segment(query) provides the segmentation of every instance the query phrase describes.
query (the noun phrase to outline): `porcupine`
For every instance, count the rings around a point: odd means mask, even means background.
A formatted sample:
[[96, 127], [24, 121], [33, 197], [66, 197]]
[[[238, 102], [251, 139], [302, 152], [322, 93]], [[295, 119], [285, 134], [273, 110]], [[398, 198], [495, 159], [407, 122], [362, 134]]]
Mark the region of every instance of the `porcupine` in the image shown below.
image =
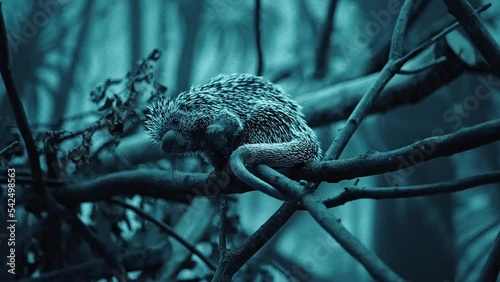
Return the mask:
[[217, 170], [222, 170], [228, 162], [235, 175], [246, 184], [269, 195], [283, 199], [283, 195], [270, 185], [254, 175], [245, 167], [264, 164], [274, 168], [291, 167], [318, 160], [321, 156], [321, 149], [313, 130], [308, 126], [301, 111], [301, 107], [276, 85], [260, 77], [248, 74], [220, 74], [204, 85], [191, 87], [190, 91], [182, 92], [173, 100], [161, 98], [149, 107], [150, 112], [145, 124], [154, 144], [160, 144], [165, 152], [172, 154], [198, 153]]

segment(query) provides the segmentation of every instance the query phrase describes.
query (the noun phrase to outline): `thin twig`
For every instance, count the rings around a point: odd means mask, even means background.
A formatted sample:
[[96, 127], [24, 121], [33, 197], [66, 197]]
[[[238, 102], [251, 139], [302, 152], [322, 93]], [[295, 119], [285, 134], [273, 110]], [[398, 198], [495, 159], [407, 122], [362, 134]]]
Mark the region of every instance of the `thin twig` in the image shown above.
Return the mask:
[[463, 28], [465, 32], [476, 47], [495, 72], [496, 75], [500, 75], [500, 50], [499, 46], [480, 18], [477, 11], [465, 0], [444, 0], [444, 2], [448, 8], [450, 13], [456, 18]]
[[215, 270], [216, 266], [213, 262], [188, 242], [173, 230], [171, 227], [164, 223], [140, 209], [134, 206], [119, 200], [115, 199], [109, 199], [108, 202], [115, 204], [132, 211], [138, 215], [146, 219], [156, 225], [157, 227], [168, 235], [172, 237], [192, 253], [199, 257], [211, 270]]
[[355, 132], [373, 104], [377, 97], [396, 73], [394, 70], [399, 70], [409, 58], [402, 57], [403, 42], [412, 6], [415, 2], [415, 0], [406, 0], [402, 7], [394, 30], [389, 58], [389, 62], [385, 65], [377, 81], [362, 98], [348, 119], [346, 124], [325, 153], [325, 159], [331, 160], [335, 160], [339, 158], [341, 153]]
[[18, 141], [15, 141], [0, 151], [0, 157], [2, 157], [7, 153], [17, 147], [19, 143]]
[[418, 67], [414, 69], [405, 70], [401, 69], [396, 73], [400, 74], [409, 75], [413, 75], [418, 73], [426, 71], [440, 65], [441, 64], [447, 61], [447, 59], [445, 56], [441, 56], [441, 57], [435, 59], [428, 63]]
[[451, 181], [421, 185], [417, 185], [404, 187], [379, 187], [369, 188], [365, 187], [361, 188], [355, 187], [346, 187], [342, 193], [335, 197], [325, 200], [324, 204], [329, 208], [335, 207], [358, 199], [391, 199], [417, 197], [456, 192], [488, 184], [500, 183], [500, 171], [496, 171], [487, 173], [474, 176]]
[[[427, 48], [445, 36], [456, 28], [460, 25], [459, 22], [454, 22], [454, 23], [450, 25], [440, 32], [429, 39], [425, 41], [417, 47], [408, 53], [402, 58], [407, 61], [412, 58], [413, 58]], [[477, 9], [477, 13], [481, 13], [485, 11], [491, 7], [491, 3], [489, 3], [482, 6]]]
[[482, 272], [481, 277], [479, 281], [483, 282], [496, 281], [499, 276], [500, 272], [500, 231], [499, 231], [494, 242]]
[[257, 67], [257, 73], [256, 71], [257, 76], [261, 76], [263, 74], [264, 66], [263, 55], [261, 35], [261, 0], [255, 0], [254, 21], [255, 36], [257, 53], [257, 60], [258, 58]]
[[221, 193], [220, 196], [220, 213], [219, 218], [220, 222], [219, 235], [219, 247], [220, 259], [224, 258], [227, 252], [227, 242], [226, 235], [227, 213], [227, 202], [226, 197], [225, 195]]
[[333, 26], [334, 16], [337, 5], [338, 0], [330, 0], [327, 14], [321, 35], [318, 45], [316, 55], [316, 69], [314, 75], [315, 78], [322, 78], [326, 75], [328, 67], [329, 59], [329, 51], [330, 47], [331, 37]]
[[412, 9], [415, 4], [419, 0], [405, 0], [398, 16], [397, 19], [392, 36], [391, 41], [389, 56], [389, 60], [395, 60], [402, 57], [404, 49], [404, 42], [407, 29], [408, 25], [410, 21]]
[[39, 157], [32, 134], [31, 130], [28, 124], [24, 108], [17, 92], [11, 72], [11, 68], [8, 49], [7, 33], [4, 21], [2, 8], [2, 4], [0, 1], [0, 72], [6, 88], [8, 97], [9, 97], [15, 118], [17, 124], [22, 138], [25, 144], [29, 160], [30, 168], [32, 172], [33, 184], [36, 190], [42, 195], [45, 193], [45, 186], [43, 182], [43, 174], [41, 169]]

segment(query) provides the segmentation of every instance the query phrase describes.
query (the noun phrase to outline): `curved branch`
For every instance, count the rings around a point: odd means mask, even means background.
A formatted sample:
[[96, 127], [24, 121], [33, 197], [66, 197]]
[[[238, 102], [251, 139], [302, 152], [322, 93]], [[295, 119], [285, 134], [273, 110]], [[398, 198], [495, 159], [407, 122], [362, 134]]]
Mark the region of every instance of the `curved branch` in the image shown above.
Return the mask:
[[465, 0], [444, 0], [444, 2], [448, 8], [450, 13], [456, 18], [463, 28], [465, 32], [488, 63], [495, 71], [496, 75], [500, 75], [500, 49], [498, 44], [489, 32], [484, 24], [481, 20], [477, 11]]
[[273, 186], [284, 190], [298, 198], [303, 206], [314, 218], [350, 255], [361, 263], [373, 278], [379, 281], [404, 281], [385, 264], [375, 253], [370, 250], [346, 229], [332, 213], [327, 208], [324, 203], [318, 200], [318, 196], [313, 192], [306, 192], [303, 186], [285, 177], [269, 167], [261, 165], [258, 170], [263, 174], [269, 176], [265, 179], [274, 185]]
[[481, 282], [496, 281], [499, 275], [500, 261], [500, 231], [499, 231], [494, 242], [490, 252], [486, 263], [483, 269], [480, 280]]
[[168, 235], [172, 237], [192, 253], [199, 257], [210, 269], [215, 270], [217, 266], [208, 258], [173, 230], [171, 227], [152, 216], [146, 213], [142, 210], [134, 206], [119, 200], [113, 199], [109, 199], [108, 202], [115, 204], [127, 209], [131, 210], [140, 216], [148, 220], [157, 226], [157, 227]]
[[346, 187], [342, 193], [335, 197], [325, 200], [324, 204], [329, 208], [335, 207], [358, 199], [388, 199], [405, 198], [425, 196], [462, 191], [468, 189], [488, 184], [500, 183], [500, 171], [496, 171], [492, 172], [456, 180], [422, 185], [418, 185], [403, 187], [382, 187], [370, 188]]
[[226, 251], [226, 256], [219, 265], [211, 281], [231, 281], [232, 276], [258, 251], [266, 244], [269, 240], [288, 220], [295, 212], [297, 209], [295, 205], [290, 203], [284, 203], [273, 216], [272, 216], [238, 247], [230, 251]]
[[429, 69], [434, 69], [441, 63], [446, 61], [447, 59], [446, 57], [442, 56], [441, 56], [429, 62], [414, 69], [406, 70], [400, 69], [398, 72], [398, 74], [410, 75], [419, 73]]
[[17, 147], [19, 143], [18, 141], [14, 141], [14, 142], [10, 144], [6, 147], [0, 151], [0, 157], [2, 157], [7, 153], [12, 150], [16, 147]]
[[449, 134], [427, 138], [416, 142], [407, 146], [383, 153], [377, 152], [370, 152], [363, 156], [335, 161], [318, 162], [305, 165], [304, 168], [293, 170], [289, 173], [299, 179], [304, 179], [310, 181], [320, 181], [335, 182], [343, 180], [395, 171], [418, 165], [422, 163], [439, 157], [448, 156], [478, 147], [500, 140], [500, 119], [482, 123], [478, 125], [464, 128], [456, 132]]

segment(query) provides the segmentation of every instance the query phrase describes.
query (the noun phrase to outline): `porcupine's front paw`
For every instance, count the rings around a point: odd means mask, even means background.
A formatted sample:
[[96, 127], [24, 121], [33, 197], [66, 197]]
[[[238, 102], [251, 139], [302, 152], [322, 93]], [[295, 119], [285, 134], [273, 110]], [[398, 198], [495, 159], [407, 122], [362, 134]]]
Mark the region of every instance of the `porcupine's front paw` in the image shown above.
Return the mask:
[[224, 152], [230, 150], [230, 143], [231, 141], [229, 137], [229, 134], [224, 126], [220, 124], [212, 124], [207, 127], [206, 131], [207, 141], [210, 147], [214, 150], [218, 152]]

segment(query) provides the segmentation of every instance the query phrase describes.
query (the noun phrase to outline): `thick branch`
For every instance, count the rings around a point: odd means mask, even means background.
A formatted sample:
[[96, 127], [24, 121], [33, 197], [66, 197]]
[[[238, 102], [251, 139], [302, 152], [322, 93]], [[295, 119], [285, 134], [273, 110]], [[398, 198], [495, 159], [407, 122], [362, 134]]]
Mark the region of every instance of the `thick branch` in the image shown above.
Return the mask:
[[79, 203], [92, 201], [92, 202], [104, 200], [116, 195], [130, 196], [137, 195], [161, 198], [172, 201], [188, 202], [190, 197], [198, 195], [201, 196], [213, 197], [217, 196], [222, 192], [227, 194], [245, 191], [249, 191], [249, 187], [231, 183], [230, 187], [219, 190], [211, 190], [206, 184], [206, 180], [209, 175], [208, 173], [186, 173], [176, 172], [171, 174], [163, 170], [155, 169], [139, 169], [137, 170], [127, 171], [112, 173], [86, 182], [69, 185], [66, 187], [55, 189], [54, 196], [59, 200], [65, 203]]
[[[384, 89], [369, 111], [369, 114], [385, 112], [396, 108], [405, 105], [415, 104], [428, 97], [438, 89], [454, 80], [466, 70], [466, 65], [455, 55], [447, 50], [446, 61], [438, 63], [434, 68], [419, 73], [414, 75], [397, 75], [388, 84]], [[313, 127], [325, 125], [346, 119], [353, 110], [363, 95], [375, 82], [381, 73], [377, 73], [337, 84], [318, 91], [301, 95], [296, 98], [299, 104], [303, 106], [303, 111], [306, 116], [308, 124]]]
[[[357, 157], [335, 161], [320, 162], [307, 164], [302, 168], [291, 169], [284, 173], [294, 179], [300, 180], [336, 182], [343, 180], [395, 171], [418, 165], [437, 158], [452, 155], [500, 140], [500, 119], [462, 129], [450, 134], [427, 138], [401, 148], [386, 152], [371, 152]], [[188, 173], [174, 172], [175, 177], [163, 170], [153, 169], [146, 170], [140, 169], [136, 170], [113, 173], [84, 182], [70, 184], [54, 189], [54, 198], [66, 204], [76, 204], [84, 202], [94, 202], [108, 199], [116, 195], [130, 196], [137, 195], [147, 196], [174, 201], [187, 202], [191, 196], [203, 196], [212, 197], [217, 196], [221, 192], [227, 194], [251, 191], [249, 187], [236, 182], [218, 191], [207, 189], [206, 182], [209, 173]], [[25, 204], [29, 199], [23, 194], [20, 201]], [[37, 200], [28, 202], [33, 205], [39, 204]]]
[[373, 278], [379, 281], [404, 281], [399, 276], [392, 271], [389, 267], [385, 265], [379, 257], [365, 246], [343, 226], [327, 208], [324, 203], [320, 201], [315, 193], [304, 193], [304, 187], [296, 182], [285, 177], [274, 170], [266, 166], [259, 166], [259, 171], [269, 176], [266, 180], [273, 184], [273, 186], [278, 187], [299, 198], [303, 206], [330, 235], [353, 257], [359, 261], [363, 265]]
[[304, 179], [310, 181], [319, 181], [336, 182], [342, 180], [400, 170], [411, 166], [415, 166], [427, 161], [440, 157], [448, 156], [465, 151], [500, 140], [500, 118], [474, 126], [464, 128], [456, 132], [449, 134], [427, 138], [401, 148], [386, 152], [370, 152], [363, 156], [335, 161], [311, 163], [307, 165], [302, 169], [290, 172], [290, 174], [294, 175], [299, 179]]
[[220, 263], [211, 281], [231, 281], [232, 276], [258, 251], [266, 244], [269, 240], [288, 220], [295, 212], [297, 210], [294, 204], [286, 203], [280, 207], [276, 213], [272, 216], [255, 232], [248, 238], [237, 248], [231, 251], [226, 252], [226, 258]]

